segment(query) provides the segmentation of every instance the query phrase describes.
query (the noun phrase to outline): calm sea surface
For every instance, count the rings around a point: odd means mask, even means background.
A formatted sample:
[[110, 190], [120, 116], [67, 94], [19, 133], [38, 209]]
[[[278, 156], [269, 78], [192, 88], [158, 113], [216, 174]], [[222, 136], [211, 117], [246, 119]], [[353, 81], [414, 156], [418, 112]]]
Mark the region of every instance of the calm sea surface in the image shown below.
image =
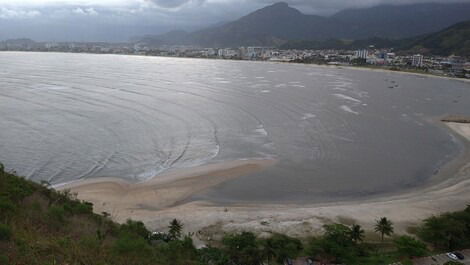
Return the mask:
[[46, 180], [54, 184], [87, 178], [113, 176], [135, 181], [142, 181], [170, 169], [195, 166], [211, 162], [256, 158], [278, 158], [281, 162], [268, 170], [227, 182], [197, 197], [219, 202], [236, 201], [320, 201], [369, 196], [412, 188], [426, 183], [439, 167], [462, 151], [462, 145], [449, 131], [432, 123], [430, 119], [449, 114], [470, 114], [470, 84], [458, 81], [391, 73], [287, 64], [128, 56], [42, 53], [0, 53], [0, 161], [20, 174], [37, 181]]

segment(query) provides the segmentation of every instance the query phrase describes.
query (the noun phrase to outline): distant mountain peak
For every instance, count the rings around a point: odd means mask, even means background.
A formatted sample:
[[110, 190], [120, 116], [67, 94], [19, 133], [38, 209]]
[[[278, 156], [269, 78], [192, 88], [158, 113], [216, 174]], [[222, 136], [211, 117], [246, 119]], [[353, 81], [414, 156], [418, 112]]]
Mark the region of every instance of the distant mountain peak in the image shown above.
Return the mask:
[[[181, 33], [174, 33], [164, 34], [153, 38], [155, 44], [191, 44], [209, 47], [265, 46], [275, 46], [291, 40], [304, 40], [321, 41], [331, 39], [367, 39], [373, 37], [396, 39], [421, 35], [437, 31], [456, 23], [470, 19], [470, 3], [428, 4], [398, 5], [346, 10], [329, 17], [305, 14], [285, 2], [278, 2], [255, 11], [237, 20], [220, 25], [185, 34]], [[152, 38], [148, 38], [148, 42], [152, 43]]]
[[281, 2], [283, 1], [275, 3], [270, 6], [267, 7], [282, 7], [286, 8], [290, 6], [289, 5], [287, 2]]
[[296, 14], [294, 15], [302, 14], [300, 11], [294, 8], [290, 7], [288, 3], [284, 2], [277, 2], [277, 3], [267, 6], [256, 11], [250, 14], [258, 14], [263, 13], [275, 15]]

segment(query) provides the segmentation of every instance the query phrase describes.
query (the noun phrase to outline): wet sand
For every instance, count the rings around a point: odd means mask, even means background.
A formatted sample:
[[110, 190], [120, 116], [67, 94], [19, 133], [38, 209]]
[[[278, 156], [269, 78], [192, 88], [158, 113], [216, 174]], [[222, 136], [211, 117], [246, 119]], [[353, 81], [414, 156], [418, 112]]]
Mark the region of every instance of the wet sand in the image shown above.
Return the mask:
[[124, 221], [129, 218], [139, 220], [146, 219], [165, 209], [176, 207], [184, 203], [190, 196], [204, 191], [212, 187], [236, 177], [246, 175], [263, 169], [276, 163], [277, 161], [273, 159], [251, 159], [249, 160], [239, 160], [210, 164], [191, 168], [174, 170], [144, 182], [134, 183], [130, 183], [124, 180], [116, 178], [96, 178], [82, 181], [78, 181], [57, 186], [54, 188], [62, 190], [67, 189], [77, 194], [78, 198], [94, 203], [95, 213], [108, 212], [116, 221]]
[[323, 224], [331, 222], [358, 223], [371, 230], [376, 219], [385, 216], [394, 222], [396, 232], [403, 233], [409, 227], [423, 219], [437, 213], [462, 209], [470, 202], [470, 129], [470, 123], [444, 123], [464, 142], [467, 148], [458, 158], [444, 167], [439, 175], [447, 175], [446, 179], [428, 187], [417, 189], [413, 192], [366, 201], [351, 201], [321, 204], [300, 205], [296, 204], [288, 205], [261, 204], [217, 205], [203, 201], [186, 201], [191, 195], [201, 192], [230, 179], [264, 169], [276, 163], [276, 160], [249, 160], [228, 162], [175, 171], [142, 183], [132, 184], [116, 179], [95, 179], [64, 185], [59, 189], [69, 189], [73, 192], [77, 192], [80, 199], [93, 202], [96, 212], [108, 211], [114, 220], [122, 222], [129, 218], [144, 221], [151, 229], [164, 230], [171, 219], [177, 218], [185, 222], [185, 231], [197, 232], [202, 241], [226, 231], [251, 231], [263, 234], [277, 232], [298, 236], [307, 236], [320, 230]]

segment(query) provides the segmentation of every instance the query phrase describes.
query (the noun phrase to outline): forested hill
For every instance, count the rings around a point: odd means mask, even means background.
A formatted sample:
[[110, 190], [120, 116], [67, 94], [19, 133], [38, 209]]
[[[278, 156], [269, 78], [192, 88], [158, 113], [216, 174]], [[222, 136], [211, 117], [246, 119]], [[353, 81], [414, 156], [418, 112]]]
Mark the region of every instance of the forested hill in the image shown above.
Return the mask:
[[470, 58], [470, 20], [454, 25], [436, 33], [430, 34], [424, 37], [420, 38], [413, 42], [403, 49], [415, 53], [429, 54], [446, 56], [453, 55], [468, 57]]

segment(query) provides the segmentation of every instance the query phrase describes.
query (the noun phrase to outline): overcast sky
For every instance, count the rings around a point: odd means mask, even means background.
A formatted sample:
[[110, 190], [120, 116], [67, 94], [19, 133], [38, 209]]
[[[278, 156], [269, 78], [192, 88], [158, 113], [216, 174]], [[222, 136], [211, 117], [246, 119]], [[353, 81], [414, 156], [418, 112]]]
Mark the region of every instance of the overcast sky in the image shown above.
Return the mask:
[[[156, 34], [175, 29], [193, 30], [210, 25], [233, 20], [252, 11], [279, 1], [273, 0], [0, 0], [0, 39], [27, 37], [37, 40], [118, 41], [126, 40], [130, 37], [146, 34]], [[285, 0], [292, 6], [307, 14], [329, 15], [342, 9], [366, 7], [382, 4], [398, 4], [432, 2], [470, 2], [470, 0]]]

